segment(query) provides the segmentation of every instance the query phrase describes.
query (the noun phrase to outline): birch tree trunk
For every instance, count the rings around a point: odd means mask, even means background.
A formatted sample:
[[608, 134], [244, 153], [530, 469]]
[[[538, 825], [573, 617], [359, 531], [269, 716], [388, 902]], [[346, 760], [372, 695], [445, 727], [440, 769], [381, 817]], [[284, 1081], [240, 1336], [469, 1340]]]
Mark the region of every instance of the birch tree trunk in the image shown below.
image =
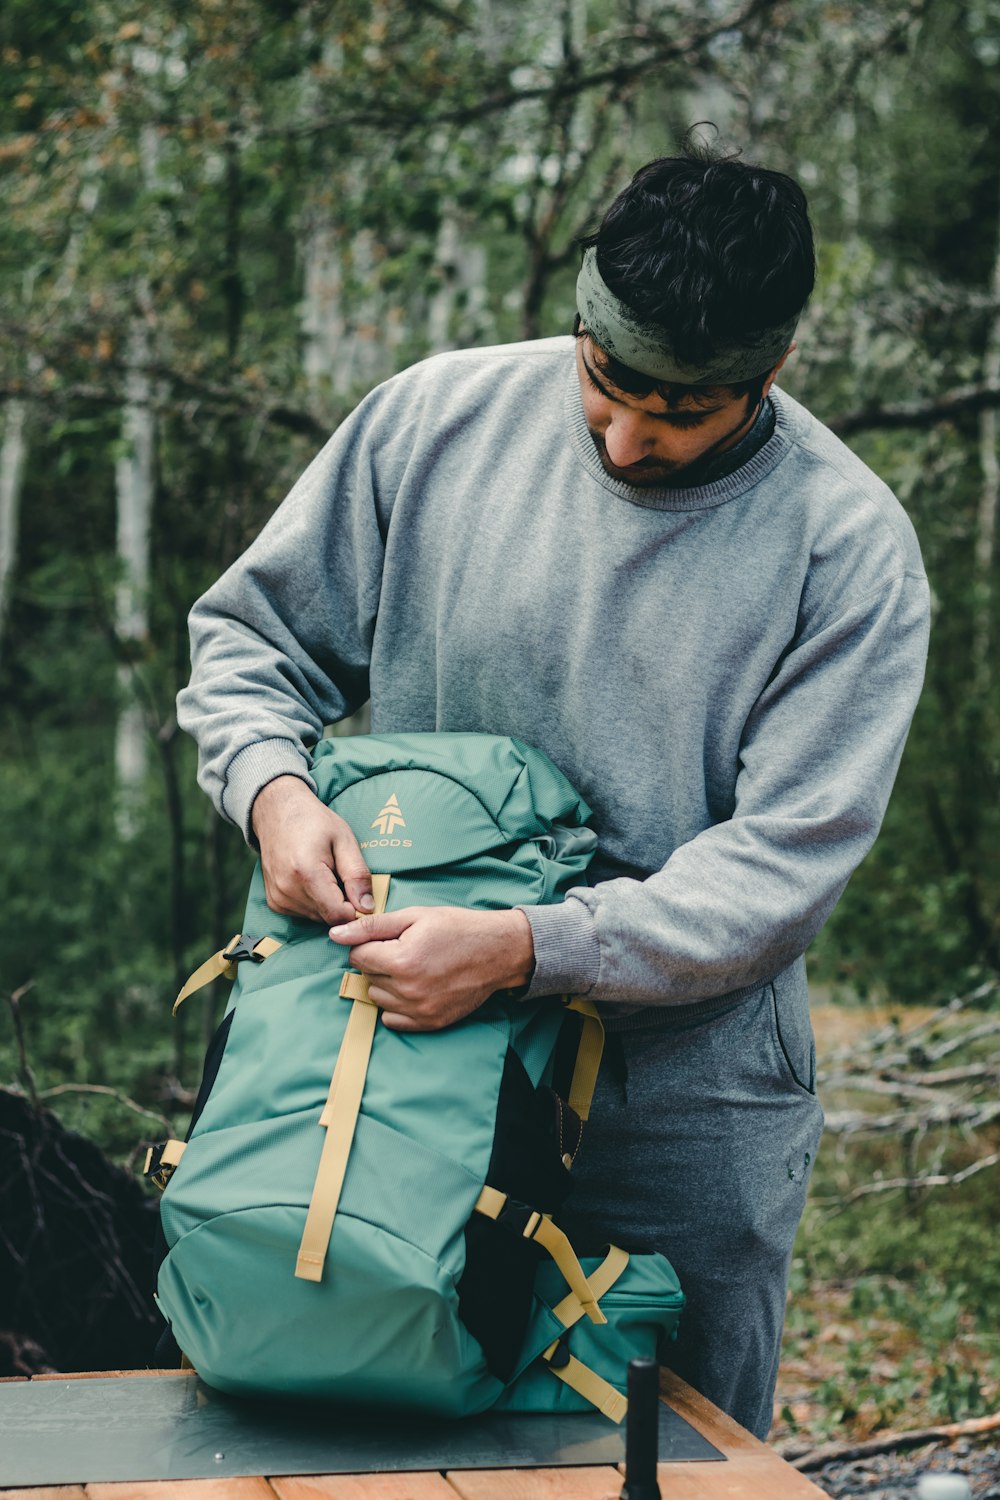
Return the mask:
[[27, 453], [26, 421], [27, 415], [26, 402], [11, 399], [7, 404], [2, 445], [0, 449], [0, 650], [2, 650], [3, 631], [9, 607], [10, 588], [13, 581], [16, 562], [20, 500]]
[[[28, 404], [15, 399], [7, 402], [2, 443], [0, 447], [0, 649], [1, 653], [17, 560], [20, 504], [28, 453]], [[54, 303], [64, 302], [73, 290], [81, 256], [84, 230], [97, 205], [98, 197], [98, 155], [93, 153], [85, 166], [76, 219], [66, 245], [53, 293]], [[37, 355], [28, 355], [29, 373], [39, 374], [40, 362]], [[25, 300], [30, 303], [30, 291]]]
[[[979, 420], [979, 454], [982, 477], [975, 538], [974, 571], [976, 594], [973, 648], [976, 683], [982, 693], [990, 689], [992, 677], [991, 649], [993, 601], [993, 560], [995, 552], [998, 505], [1000, 501], [1000, 456], [997, 451], [1000, 440], [1000, 424], [995, 408], [982, 411]], [[992, 298], [994, 309], [987, 335], [983, 367], [983, 381], [990, 384], [1000, 383], [1000, 232], [992, 280]]]
[[[303, 338], [303, 367], [309, 389], [315, 397], [344, 396], [392, 372], [392, 362], [386, 360], [382, 340], [390, 324], [372, 287], [378, 249], [370, 230], [358, 230], [346, 251], [338, 230], [329, 188], [325, 182], [306, 213], [302, 246], [303, 277], [300, 322]], [[326, 103], [316, 76], [307, 71], [302, 81], [301, 114], [307, 122]], [[338, 196], [351, 200], [364, 194], [364, 173], [360, 168], [347, 166], [339, 175]], [[332, 79], [345, 67], [343, 49], [335, 39], [325, 38], [322, 47], [323, 72]], [[364, 290], [360, 298], [348, 299], [345, 283], [350, 279]], [[312, 19], [306, 19], [304, 51], [314, 39]], [[374, 6], [373, 27], [378, 21], [380, 6]]]
[[144, 780], [147, 762], [146, 728], [142, 708], [136, 694], [135, 661], [148, 635], [148, 596], [150, 569], [150, 534], [154, 481], [155, 420], [151, 405], [151, 383], [148, 371], [151, 357], [150, 330], [146, 319], [141, 313], [133, 319], [127, 346], [125, 386], [126, 402], [122, 426], [124, 452], [116, 464], [118, 582], [115, 601], [115, 627], [119, 645], [129, 658], [118, 668], [121, 697], [115, 744], [116, 785], [118, 789], [120, 830], [125, 836], [133, 830], [135, 797]]
[[[125, 401], [122, 422], [122, 455], [115, 464], [118, 580], [115, 599], [115, 633], [124, 658], [119, 670], [120, 703], [115, 740], [116, 816], [121, 837], [133, 835], [140, 791], [145, 779], [148, 758], [147, 727], [138, 691], [140, 683], [136, 664], [149, 635], [148, 600], [150, 574], [150, 532], [154, 496], [156, 424], [153, 408], [150, 369], [152, 354], [152, 303], [148, 281], [140, 276], [136, 292], [137, 307], [129, 329], [126, 348]], [[154, 127], [143, 126], [140, 136], [140, 156], [145, 188], [155, 186], [158, 168], [158, 139]]]
[[491, 325], [486, 287], [487, 275], [487, 252], [484, 245], [473, 238], [471, 226], [464, 222], [456, 206], [449, 202], [444, 205], [435, 251], [435, 267], [438, 285], [428, 302], [426, 325], [428, 352], [439, 352], [476, 343], [486, 336]]
[[341, 304], [342, 278], [335, 233], [327, 208], [315, 204], [305, 232], [303, 247], [303, 292], [300, 315], [303, 338], [303, 369], [310, 392], [321, 396], [331, 390], [345, 336], [345, 327]]

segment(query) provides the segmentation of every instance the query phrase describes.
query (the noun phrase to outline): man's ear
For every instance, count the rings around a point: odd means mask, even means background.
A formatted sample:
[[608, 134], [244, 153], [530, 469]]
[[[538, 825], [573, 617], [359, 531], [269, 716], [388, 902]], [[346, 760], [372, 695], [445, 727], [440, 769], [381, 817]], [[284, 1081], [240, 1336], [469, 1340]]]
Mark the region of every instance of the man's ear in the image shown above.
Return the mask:
[[769, 373], [762, 388], [762, 398], [766, 397], [778, 373], [788, 358], [794, 351], [797, 347], [797, 342], [793, 341], [785, 351]]

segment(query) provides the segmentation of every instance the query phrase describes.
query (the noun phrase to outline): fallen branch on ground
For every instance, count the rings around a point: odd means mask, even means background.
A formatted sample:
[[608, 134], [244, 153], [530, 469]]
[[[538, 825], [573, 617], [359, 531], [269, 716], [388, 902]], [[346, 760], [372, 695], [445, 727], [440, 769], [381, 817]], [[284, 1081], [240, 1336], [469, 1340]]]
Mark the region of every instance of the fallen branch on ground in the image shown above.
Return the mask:
[[795, 1468], [801, 1471], [817, 1469], [832, 1461], [842, 1461], [959, 1438], [979, 1436], [1000, 1429], [1000, 1411], [989, 1415], [958, 1422], [904, 1432], [886, 1432], [858, 1443], [828, 1443], [801, 1453], [786, 1449], [782, 1456]]
[[960, 1184], [980, 1171], [1000, 1164], [1000, 1151], [979, 1159], [963, 1169], [951, 1174], [939, 1173], [930, 1173], [922, 1176], [902, 1177], [874, 1181], [858, 1187], [844, 1197], [833, 1200], [827, 1199], [816, 1199], [818, 1203], [826, 1205], [832, 1202], [834, 1206], [830, 1208], [827, 1217], [834, 1216], [862, 1197], [881, 1192], [922, 1189]]
[[902, 1111], [879, 1115], [860, 1111], [827, 1111], [825, 1128], [827, 1133], [835, 1135], [866, 1134], [898, 1134], [918, 1131], [923, 1132], [932, 1127], [963, 1125], [968, 1131], [980, 1129], [1000, 1118], [1000, 1103], [973, 1101], [957, 1104], [943, 1100], [939, 1106], [922, 1113]]

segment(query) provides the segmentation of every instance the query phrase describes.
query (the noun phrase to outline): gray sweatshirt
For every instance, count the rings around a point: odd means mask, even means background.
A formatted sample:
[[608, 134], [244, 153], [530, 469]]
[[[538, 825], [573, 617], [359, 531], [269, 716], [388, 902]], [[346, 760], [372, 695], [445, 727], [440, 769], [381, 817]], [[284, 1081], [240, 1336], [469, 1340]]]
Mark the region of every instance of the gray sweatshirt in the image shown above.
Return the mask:
[[309, 751], [324, 730], [370, 698], [372, 731], [468, 731], [514, 735], [545, 751], [591, 804], [600, 847], [590, 880], [559, 906], [528, 909], [537, 959], [530, 994], [583, 993], [624, 1015], [650, 1005], [674, 1019], [735, 1001], [792, 967], [792, 973], [878, 831], [921, 684], [928, 631], [928, 586], [909, 519], [885, 485], [803, 407], [775, 388], [773, 436], [738, 470], [699, 487], [641, 489], [611, 478], [602, 467], [584, 421], [571, 337], [438, 355], [380, 385], [339, 428], [252, 545], [195, 606], [191, 615], [193, 677], [179, 699], [179, 721], [200, 743], [200, 781], [221, 811], [250, 836], [249, 810], [260, 787], [281, 773], [309, 778]]

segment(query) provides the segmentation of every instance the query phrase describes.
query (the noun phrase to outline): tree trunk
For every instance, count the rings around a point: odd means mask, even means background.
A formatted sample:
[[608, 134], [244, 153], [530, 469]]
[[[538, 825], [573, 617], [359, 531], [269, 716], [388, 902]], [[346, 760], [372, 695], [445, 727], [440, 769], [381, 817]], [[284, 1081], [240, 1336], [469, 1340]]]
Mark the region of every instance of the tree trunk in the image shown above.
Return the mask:
[[17, 549], [19, 510], [27, 450], [26, 435], [26, 403], [12, 399], [7, 405], [2, 446], [0, 450], [0, 647], [9, 604], [10, 587], [13, 581]]
[[487, 272], [487, 254], [485, 246], [474, 239], [469, 225], [464, 223], [457, 208], [452, 203], [445, 203], [435, 250], [435, 265], [439, 284], [428, 302], [426, 327], [429, 352], [438, 352], [479, 342], [491, 325], [486, 288]]
[[136, 693], [136, 663], [148, 635], [149, 550], [154, 480], [155, 420], [151, 405], [151, 383], [148, 371], [151, 354], [150, 328], [146, 317], [141, 311], [133, 320], [127, 346], [125, 386], [126, 400], [121, 431], [126, 451], [116, 464], [118, 581], [115, 603], [116, 638], [126, 658], [118, 670], [122, 699], [116, 731], [115, 762], [120, 832], [126, 837], [133, 831], [136, 801], [146, 774], [147, 746], [145, 716]]
[[[0, 651], [2, 645], [17, 559], [20, 503], [28, 452], [27, 430], [28, 408], [25, 402], [12, 400], [7, 403], [2, 444], [0, 448]], [[84, 225], [94, 212], [98, 199], [98, 156], [93, 152], [86, 165], [79, 198], [77, 220], [68, 238], [53, 293], [53, 301], [57, 304], [67, 299], [73, 288], [81, 256]], [[40, 363], [37, 354], [28, 354], [29, 373], [37, 374]]]
[[341, 303], [342, 277], [334, 229], [327, 216], [327, 210], [317, 205], [305, 233], [303, 248], [303, 295], [301, 305], [301, 324], [303, 335], [303, 367], [310, 392], [321, 397], [331, 391], [344, 343], [345, 329]]
[[[996, 538], [998, 503], [1000, 499], [1000, 456], [997, 451], [1000, 440], [1000, 425], [996, 409], [985, 409], [979, 417], [979, 452], [982, 480], [978, 510], [974, 558], [975, 594], [975, 612], [973, 650], [977, 687], [985, 695], [990, 688], [992, 675], [991, 652], [993, 597], [992, 572]], [[991, 287], [994, 312], [988, 329], [983, 366], [983, 380], [988, 383], [1000, 383], [1000, 232], [998, 240]]]
[[[147, 721], [138, 692], [140, 686], [137, 665], [149, 637], [148, 604], [150, 573], [150, 538], [155, 476], [156, 421], [152, 405], [152, 384], [149, 372], [152, 356], [152, 301], [148, 282], [141, 276], [137, 284], [136, 307], [129, 330], [126, 349], [125, 400], [122, 423], [123, 454], [116, 463], [118, 581], [115, 600], [115, 633], [123, 659], [119, 669], [120, 704], [115, 741], [116, 814], [121, 837], [134, 834], [136, 813], [148, 763]], [[158, 168], [158, 138], [154, 127], [144, 126], [140, 135], [140, 154], [144, 184], [148, 190], [155, 185]]]

